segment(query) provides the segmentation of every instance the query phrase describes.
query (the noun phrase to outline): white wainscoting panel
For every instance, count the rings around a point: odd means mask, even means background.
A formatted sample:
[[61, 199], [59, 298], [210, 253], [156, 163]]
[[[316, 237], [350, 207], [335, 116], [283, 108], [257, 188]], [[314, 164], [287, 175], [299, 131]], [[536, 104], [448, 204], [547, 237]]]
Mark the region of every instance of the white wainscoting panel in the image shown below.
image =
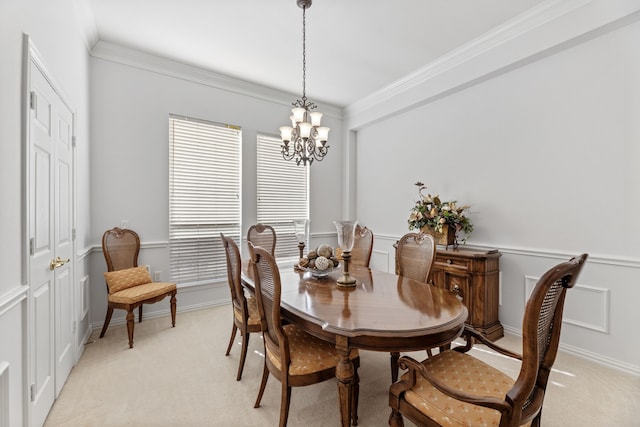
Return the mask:
[[[563, 323], [571, 324], [580, 327], [608, 334], [609, 330], [610, 293], [609, 289], [595, 287], [575, 284], [570, 293], [570, 297], [566, 298], [563, 316]], [[525, 304], [539, 279], [531, 276], [525, 276]]]
[[390, 255], [388, 251], [378, 250], [373, 249], [370, 262], [370, 268], [381, 271], [388, 271]]
[[80, 298], [81, 306], [81, 314], [80, 318], [83, 320], [88, 313], [90, 308], [89, 289], [90, 283], [89, 276], [85, 275], [80, 281], [80, 290], [81, 300]]

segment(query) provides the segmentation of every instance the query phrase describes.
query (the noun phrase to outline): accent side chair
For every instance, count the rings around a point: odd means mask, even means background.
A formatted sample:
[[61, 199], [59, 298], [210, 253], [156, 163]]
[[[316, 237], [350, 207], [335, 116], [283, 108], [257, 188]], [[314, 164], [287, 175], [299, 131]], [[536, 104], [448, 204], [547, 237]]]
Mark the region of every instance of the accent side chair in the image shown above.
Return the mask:
[[105, 232], [102, 238], [102, 247], [106, 262], [108, 271], [103, 274], [106, 280], [108, 295], [108, 306], [105, 321], [99, 337], [103, 338], [109, 325], [114, 309], [122, 309], [127, 311], [126, 317], [129, 342], [129, 348], [133, 348], [134, 324], [134, 310], [137, 306], [139, 322], [142, 322], [142, 306], [160, 301], [166, 297], [170, 296], [170, 307], [172, 322], [172, 327], [175, 327], [176, 309], [176, 298], [177, 288], [175, 283], [159, 282], [153, 282], [149, 273], [145, 267], [139, 267], [137, 261], [140, 249], [140, 239], [138, 234], [132, 230], [115, 227]]
[[[584, 254], [549, 269], [539, 280], [526, 305], [523, 322], [522, 355], [504, 349], [488, 340], [470, 326], [466, 326], [463, 335], [466, 340], [466, 345], [442, 352], [421, 362], [405, 356], [399, 362], [401, 367], [408, 370], [399, 381], [390, 387], [389, 402], [392, 410], [388, 424], [393, 427], [403, 427], [403, 416], [420, 426], [487, 425], [504, 427], [519, 426], [540, 426], [541, 416], [547, 383], [558, 349], [566, 291], [574, 286], [588, 256]], [[500, 371], [468, 353], [472, 348], [475, 339], [501, 354], [521, 361], [520, 373], [515, 381]]]

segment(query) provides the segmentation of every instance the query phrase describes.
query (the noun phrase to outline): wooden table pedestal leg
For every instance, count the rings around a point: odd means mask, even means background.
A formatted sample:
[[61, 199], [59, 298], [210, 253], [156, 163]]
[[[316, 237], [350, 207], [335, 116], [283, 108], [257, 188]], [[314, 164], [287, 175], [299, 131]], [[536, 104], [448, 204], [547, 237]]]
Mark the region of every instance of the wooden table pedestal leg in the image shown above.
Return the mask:
[[353, 392], [354, 368], [353, 364], [349, 357], [348, 340], [344, 337], [337, 337], [336, 347], [340, 354], [340, 360], [336, 368], [336, 376], [338, 380], [338, 392], [340, 404], [341, 423], [342, 427], [349, 427], [351, 422], [351, 406], [353, 398], [352, 394]]

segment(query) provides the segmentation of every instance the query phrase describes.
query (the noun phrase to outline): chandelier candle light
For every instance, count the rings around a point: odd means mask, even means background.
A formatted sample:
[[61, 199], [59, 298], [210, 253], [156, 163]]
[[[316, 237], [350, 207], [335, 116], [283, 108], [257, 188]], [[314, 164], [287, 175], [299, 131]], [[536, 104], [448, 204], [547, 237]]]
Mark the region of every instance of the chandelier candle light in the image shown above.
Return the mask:
[[290, 118], [292, 126], [279, 127], [282, 141], [281, 152], [285, 160], [295, 159], [297, 165], [311, 165], [314, 160], [321, 161], [327, 153], [329, 148], [327, 144], [329, 128], [321, 126], [322, 112], [310, 112], [317, 107], [315, 103], [308, 102], [306, 95], [306, 9], [311, 7], [312, 0], [297, 0], [297, 5], [303, 9], [303, 84], [302, 99], [298, 99], [293, 103], [292, 114]]

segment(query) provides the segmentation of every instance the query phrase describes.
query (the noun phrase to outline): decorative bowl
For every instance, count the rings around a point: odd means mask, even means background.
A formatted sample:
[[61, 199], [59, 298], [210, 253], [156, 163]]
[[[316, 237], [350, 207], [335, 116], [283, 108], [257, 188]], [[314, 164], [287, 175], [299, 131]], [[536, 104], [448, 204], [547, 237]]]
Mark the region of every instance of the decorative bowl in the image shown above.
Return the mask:
[[313, 277], [317, 279], [320, 279], [328, 277], [330, 272], [333, 270], [333, 267], [330, 267], [324, 270], [319, 270], [314, 268], [302, 267], [301, 268], [302, 270], [306, 272], [310, 272]]

